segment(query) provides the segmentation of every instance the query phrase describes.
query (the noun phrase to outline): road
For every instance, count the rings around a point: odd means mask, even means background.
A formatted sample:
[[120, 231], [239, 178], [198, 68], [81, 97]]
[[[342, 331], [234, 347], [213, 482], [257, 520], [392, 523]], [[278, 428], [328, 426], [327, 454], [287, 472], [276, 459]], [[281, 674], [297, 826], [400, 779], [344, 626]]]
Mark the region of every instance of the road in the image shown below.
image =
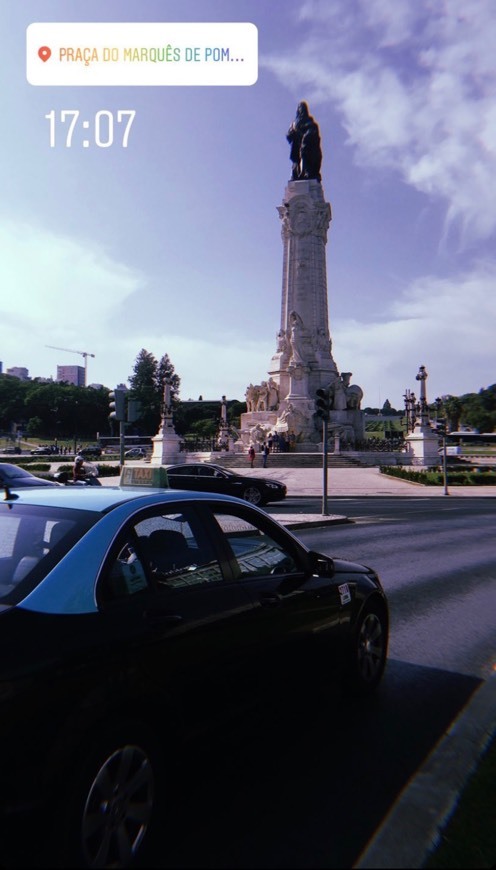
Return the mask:
[[[391, 636], [389, 662], [381, 691], [368, 703], [342, 699], [329, 690], [302, 703], [296, 698], [287, 707], [248, 720], [238, 727], [225, 727], [193, 746], [182, 768], [172, 802], [164, 813], [161, 830], [146, 858], [148, 867], [258, 868], [351, 868], [394, 800], [496, 662], [494, 623], [496, 604], [495, 501], [490, 499], [340, 499], [333, 512], [349, 514], [353, 523], [296, 532], [307, 545], [333, 554], [366, 562], [380, 571], [391, 605]], [[308, 510], [301, 499], [295, 510]]]

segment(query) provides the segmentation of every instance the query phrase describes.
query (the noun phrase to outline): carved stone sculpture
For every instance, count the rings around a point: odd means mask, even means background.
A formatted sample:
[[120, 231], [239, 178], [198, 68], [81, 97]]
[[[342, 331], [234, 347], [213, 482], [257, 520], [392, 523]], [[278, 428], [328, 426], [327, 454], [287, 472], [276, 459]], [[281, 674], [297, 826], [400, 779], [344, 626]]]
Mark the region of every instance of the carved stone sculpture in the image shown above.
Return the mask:
[[303, 357], [303, 335], [304, 325], [302, 320], [296, 311], [292, 311], [290, 315], [291, 333], [290, 341], [292, 353], [292, 360], [295, 365], [304, 365], [305, 361]]

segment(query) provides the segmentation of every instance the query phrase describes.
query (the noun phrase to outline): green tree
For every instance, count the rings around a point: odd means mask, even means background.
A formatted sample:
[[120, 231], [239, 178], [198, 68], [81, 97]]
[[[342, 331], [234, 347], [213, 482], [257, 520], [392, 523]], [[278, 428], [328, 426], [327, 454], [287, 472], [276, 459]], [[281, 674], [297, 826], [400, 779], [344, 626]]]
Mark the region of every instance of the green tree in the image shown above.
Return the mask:
[[461, 401], [458, 397], [450, 395], [444, 395], [441, 397], [442, 403], [441, 410], [445, 414], [447, 421], [447, 425], [448, 431], [458, 431], [463, 409], [463, 405]]
[[25, 398], [27, 394], [29, 383], [11, 375], [0, 374], [0, 428], [10, 432], [14, 424], [18, 424], [25, 420]]
[[179, 400], [180, 379], [176, 372], [168, 354], [164, 354], [158, 363], [153, 354], [142, 348], [135, 361], [133, 372], [129, 379], [131, 389], [130, 398], [138, 400], [141, 406], [141, 412], [135, 428], [139, 428], [143, 434], [155, 434], [159, 428], [163, 410], [164, 390], [167, 379], [171, 387], [171, 398], [173, 406], [177, 407]]
[[464, 394], [461, 398], [463, 409], [463, 422], [475, 428], [480, 432], [492, 432], [496, 430], [496, 383], [486, 389], [482, 389], [477, 393]]
[[164, 354], [159, 361], [157, 371], [157, 384], [161, 397], [163, 397], [166, 381], [168, 381], [171, 387], [171, 399], [173, 406], [177, 406], [179, 399], [180, 379], [176, 372], [168, 354]]
[[40, 437], [44, 434], [43, 425], [43, 420], [39, 417], [34, 416], [29, 419], [26, 429], [26, 434], [29, 436], [36, 436]]
[[143, 348], [139, 353], [134, 364], [133, 373], [129, 378], [131, 390], [130, 397], [139, 401], [141, 408], [139, 423], [145, 433], [153, 435], [157, 433], [160, 425], [162, 398], [158, 383], [158, 364], [155, 356]]

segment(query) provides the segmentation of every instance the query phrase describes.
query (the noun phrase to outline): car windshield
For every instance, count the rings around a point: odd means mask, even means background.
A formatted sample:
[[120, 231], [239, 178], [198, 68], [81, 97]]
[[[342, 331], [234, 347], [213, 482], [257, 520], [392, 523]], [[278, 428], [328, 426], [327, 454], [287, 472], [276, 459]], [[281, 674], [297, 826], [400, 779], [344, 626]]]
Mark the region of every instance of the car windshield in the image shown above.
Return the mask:
[[24, 469], [20, 468], [16, 466], [10, 466], [3, 463], [0, 467], [1, 477], [7, 480], [12, 480], [21, 477], [32, 477], [31, 473]]
[[15, 604], [22, 600], [48, 573], [67, 552], [98, 519], [99, 514], [95, 512], [22, 505], [10, 502], [0, 503], [0, 604]]

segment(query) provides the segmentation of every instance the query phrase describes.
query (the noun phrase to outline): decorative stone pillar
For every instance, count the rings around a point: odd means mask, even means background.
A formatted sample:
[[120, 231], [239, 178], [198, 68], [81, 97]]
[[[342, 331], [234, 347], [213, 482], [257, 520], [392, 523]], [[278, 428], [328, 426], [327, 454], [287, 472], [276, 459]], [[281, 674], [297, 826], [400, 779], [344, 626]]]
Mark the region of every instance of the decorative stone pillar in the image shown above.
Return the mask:
[[180, 452], [180, 439], [175, 430], [174, 426], [171, 399], [171, 389], [170, 382], [166, 381], [164, 388], [163, 414], [159, 431], [157, 435], [152, 438], [153, 446], [153, 450], [151, 460], [151, 465], [165, 465], [178, 461]]
[[438, 437], [430, 426], [426, 390], [426, 382], [428, 374], [424, 366], [420, 366], [416, 378], [420, 384], [420, 393], [417, 411], [419, 415], [416, 420], [413, 433], [406, 437], [407, 448], [412, 458], [412, 464], [417, 466], [432, 467], [440, 465]]

